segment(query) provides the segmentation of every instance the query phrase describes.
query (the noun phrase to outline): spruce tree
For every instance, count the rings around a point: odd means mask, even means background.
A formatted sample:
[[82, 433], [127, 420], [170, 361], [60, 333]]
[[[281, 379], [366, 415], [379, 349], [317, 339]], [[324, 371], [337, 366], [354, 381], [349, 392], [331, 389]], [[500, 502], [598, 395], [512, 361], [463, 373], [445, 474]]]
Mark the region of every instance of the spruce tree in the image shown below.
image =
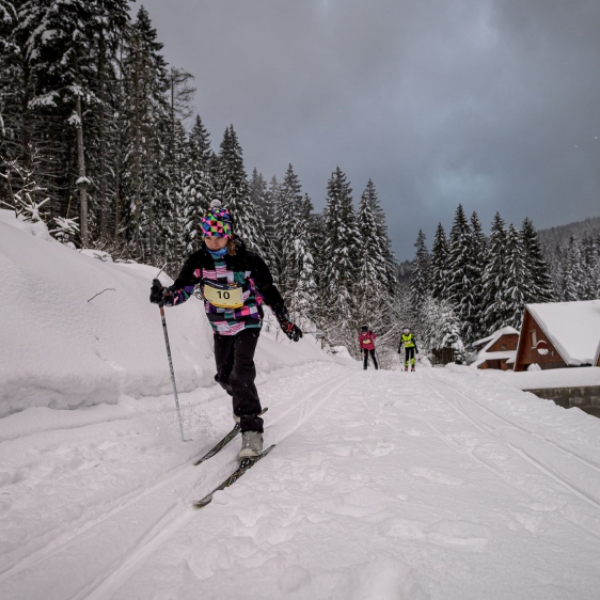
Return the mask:
[[202, 216], [210, 204], [211, 200], [215, 198], [215, 192], [210, 170], [211, 151], [209, 134], [203, 124], [198, 114], [189, 136], [183, 177], [182, 194], [182, 225], [183, 245], [186, 253], [198, 249], [200, 242], [200, 232], [198, 224]]
[[492, 224], [485, 269], [483, 278], [484, 300], [484, 316], [487, 333], [490, 334], [506, 325], [511, 317], [508, 312], [506, 291], [507, 273], [507, 236], [505, 224], [499, 213], [495, 214]]
[[438, 300], [446, 299], [449, 294], [448, 251], [447, 242], [444, 229], [440, 221], [437, 227], [433, 243], [430, 264], [430, 271], [429, 288], [431, 297]]
[[257, 215], [257, 208], [251, 201], [250, 192], [242, 156], [242, 150], [232, 124], [226, 130], [220, 147], [219, 164], [219, 178], [221, 198], [225, 206], [232, 211], [235, 231], [245, 242], [251, 250], [258, 250], [260, 246], [260, 240], [264, 234]]
[[380, 204], [376, 187], [373, 181], [369, 179], [364, 192], [375, 220], [377, 235], [385, 263], [385, 277], [387, 284], [390, 300], [395, 297], [397, 290], [397, 259], [392, 249], [392, 245], [388, 233], [385, 213]]
[[89, 228], [89, 191], [92, 183], [88, 176], [86, 165], [87, 151], [84, 112], [97, 105], [99, 101], [94, 88], [94, 26], [99, 4], [83, 0], [73, 0], [66, 2], [59, 0], [47, 0], [46, 8], [29, 41], [30, 60], [29, 65], [35, 80], [34, 95], [30, 102], [31, 107], [43, 111], [50, 110], [51, 114], [63, 118], [63, 124], [73, 128], [77, 155], [77, 178], [75, 182], [79, 198], [79, 217], [82, 244], [87, 247], [90, 241]]
[[548, 264], [545, 258], [539, 241], [537, 232], [534, 227], [532, 222], [527, 216], [522, 223], [521, 232], [521, 239], [522, 243], [525, 267], [524, 288], [524, 303], [540, 303], [551, 302], [554, 296], [553, 289], [553, 284]]
[[123, 207], [121, 222], [125, 228], [132, 255], [136, 260], [151, 261], [156, 252], [157, 242], [154, 217], [157, 179], [164, 175], [157, 167], [164, 164], [164, 156], [157, 156], [157, 150], [162, 154], [166, 151], [161, 142], [163, 136], [168, 136], [168, 116], [165, 95], [168, 88], [166, 64], [161, 52], [163, 45], [157, 41], [157, 33], [145, 8], [141, 6], [135, 21], [129, 29], [125, 43], [123, 69], [125, 87], [124, 92], [127, 128], [126, 132], [127, 144], [123, 176], [125, 193], [129, 201]]
[[318, 318], [317, 304], [318, 300], [318, 294], [316, 266], [314, 258], [313, 243], [310, 226], [313, 207], [311, 199], [306, 194], [298, 207], [297, 227], [295, 233], [293, 258], [295, 262], [293, 269], [297, 277], [294, 288], [291, 293], [290, 309], [294, 318], [301, 328], [314, 327]]
[[503, 326], [512, 326], [513, 328], [520, 329], [525, 301], [525, 295], [524, 295], [526, 271], [521, 237], [512, 224], [508, 228], [506, 240], [506, 254], [507, 262], [506, 277], [504, 289], [506, 306], [507, 319]]
[[410, 282], [409, 286], [410, 290], [410, 297], [411, 318], [416, 320], [417, 323], [421, 323], [422, 307], [427, 297], [427, 292], [429, 288], [430, 272], [430, 257], [428, 249], [426, 245], [426, 236], [420, 229], [414, 245], [416, 249], [416, 255], [412, 265]]
[[471, 342], [485, 335], [484, 308], [484, 299], [483, 278], [485, 270], [485, 263], [487, 252], [487, 246], [488, 240], [484, 233], [480, 222], [477, 213], [473, 212], [470, 220], [472, 233], [473, 255], [473, 280], [472, 287], [473, 303], [474, 309], [471, 315], [471, 319], [472, 337]]
[[474, 325], [477, 315], [473, 288], [476, 280], [476, 273], [473, 238], [472, 232], [464, 213], [463, 207], [459, 204], [455, 215], [449, 241], [448, 267], [449, 279], [448, 297], [461, 323], [461, 335], [468, 344], [474, 340], [478, 328]]
[[279, 284], [284, 297], [289, 298], [297, 283], [299, 276], [295, 244], [300, 234], [300, 227], [299, 223], [303, 199], [299, 179], [293, 170], [293, 166], [289, 164], [282, 183], [279, 189], [278, 200], [275, 216], [275, 228], [279, 241]]
[[446, 349], [453, 349], [456, 362], [460, 363], [464, 362], [465, 353], [463, 341], [461, 337], [461, 323], [450, 302], [446, 299], [436, 299], [428, 296], [422, 306], [422, 326], [424, 347], [433, 352], [440, 353]]
[[273, 267], [273, 247], [274, 243], [273, 234], [273, 212], [274, 208], [270, 200], [267, 183], [262, 174], [254, 167], [249, 184], [250, 198], [251, 202], [256, 208], [257, 218], [261, 225], [264, 234], [259, 241], [259, 252], [271, 270]]
[[359, 249], [357, 269], [358, 277], [356, 294], [358, 302], [358, 313], [361, 323], [368, 324], [374, 329], [379, 329], [382, 325], [379, 310], [389, 297], [388, 265], [387, 263], [389, 256], [386, 246], [386, 237], [382, 228], [376, 194], [371, 180], [362, 194], [358, 213]]
[[570, 235], [569, 243], [563, 261], [563, 277], [561, 283], [561, 299], [564, 301], [573, 301], [582, 300], [584, 293], [585, 272], [583, 266], [581, 251], [577, 238], [573, 235]]
[[356, 335], [354, 318], [355, 306], [354, 294], [355, 286], [354, 272], [359, 250], [357, 242], [359, 235], [352, 200], [350, 185], [341, 169], [337, 167], [328, 182], [327, 191], [327, 205], [325, 211], [325, 235], [322, 254], [327, 257], [328, 268], [324, 271], [323, 294], [326, 308], [328, 336], [332, 342], [345, 345], [349, 348], [354, 348]]
[[281, 238], [279, 233], [276, 228], [276, 221], [279, 204], [280, 185], [275, 176], [273, 176], [266, 189], [263, 200], [263, 209], [262, 213], [264, 221], [264, 239], [267, 244], [265, 248], [268, 258], [268, 263], [275, 282], [278, 286], [282, 278], [281, 271]]

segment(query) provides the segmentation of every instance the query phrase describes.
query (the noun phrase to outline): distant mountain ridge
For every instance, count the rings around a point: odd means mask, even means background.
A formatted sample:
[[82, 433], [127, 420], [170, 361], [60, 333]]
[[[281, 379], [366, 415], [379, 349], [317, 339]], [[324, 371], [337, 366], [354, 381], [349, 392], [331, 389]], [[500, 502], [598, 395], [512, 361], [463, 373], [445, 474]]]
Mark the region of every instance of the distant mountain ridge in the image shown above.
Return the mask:
[[596, 237], [600, 235], [600, 217], [592, 217], [584, 220], [549, 228], [538, 230], [539, 239], [546, 252], [553, 250], [557, 245], [564, 247], [568, 244], [569, 238], [573, 235], [579, 238], [590, 236]]

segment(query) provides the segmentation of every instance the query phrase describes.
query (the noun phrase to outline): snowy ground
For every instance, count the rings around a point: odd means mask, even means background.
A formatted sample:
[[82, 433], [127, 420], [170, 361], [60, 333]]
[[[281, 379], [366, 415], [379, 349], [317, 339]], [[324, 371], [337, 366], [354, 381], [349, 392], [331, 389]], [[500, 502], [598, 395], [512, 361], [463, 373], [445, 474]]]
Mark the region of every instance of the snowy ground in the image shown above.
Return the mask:
[[236, 599], [443, 600], [581, 600], [598, 598], [600, 575], [600, 421], [575, 409], [567, 410], [511, 387], [508, 379], [484, 375], [471, 368], [421, 369], [416, 373], [362, 371], [359, 364], [341, 355], [326, 355], [309, 335], [295, 345], [272, 329], [262, 334], [257, 352], [258, 384], [266, 413], [266, 443], [277, 447], [232, 487], [200, 511], [190, 505], [215, 487], [235, 468], [239, 439], [201, 466], [192, 466], [193, 459], [210, 448], [232, 425], [230, 399], [215, 384], [210, 331], [197, 299], [166, 311], [188, 443], [180, 441], [158, 311], [148, 303], [149, 284], [157, 270], [143, 265], [116, 265], [67, 249], [49, 238], [43, 223], [25, 224], [0, 209], [0, 453], [0, 600], [232, 600]]
[[144, 402], [144, 412], [136, 400], [75, 411], [52, 411], [56, 417], [42, 430], [32, 431], [22, 413], [0, 420], [1, 508], [0, 598], [16, 599], [234, 599], [238, 598], [441, 599], [587, 599], [598, 598], [600, 542], [600, 421], [574, 409], [568, 411], [487, 378], [429, 368], [416, 373], [363, 371], [354, 366], [314, 364], [285, 369], [272, 374], [260, 387], [268, 409], [266, 442], [278, 444], [274, 451], [205, 509], [193, 510], [189, 504], [218, 484], [233, 467], [238, 441], [199, 468], [191, 466], [190, 459], [210, 447], [230, 426], [228, 399], [215, 388], [186, 394], [183, 400], [192, 410], [187, 424], [194, 442], [179, 442], [166, 397]]

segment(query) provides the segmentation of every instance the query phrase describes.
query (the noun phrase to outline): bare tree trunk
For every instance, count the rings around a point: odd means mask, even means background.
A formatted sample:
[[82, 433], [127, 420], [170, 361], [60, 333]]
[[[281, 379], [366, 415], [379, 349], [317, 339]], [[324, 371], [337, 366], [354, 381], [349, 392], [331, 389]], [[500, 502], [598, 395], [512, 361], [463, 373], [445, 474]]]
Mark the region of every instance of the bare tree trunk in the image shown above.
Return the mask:
[[174, 261], [177, 263], [179, 259], [179, 254], [178, 250], [179, 244], [179, 235], [178, 202], [176, 191], [177, 187], [175, 183], [178, 176], [176, 169], [176, 153], [175, 130], [175, 88], [176, 82], [173, 69], [171, 72], [171, 157], [171, 188], [170, 192], [172, 196], [173, 218], [173, 234], [174, 253], [173, 251]]
[[142, 167], [141, 162], [141, 109], [140, 105], [141, 101], [140, 80], [138, 72], [138, 66], [136, 65], [133, 70], [134, 104], [133, 113], [134, 117], [133, 122], [133, 132], [134, 142], [133, 146], [132, 177], [134, 200], [133, 213], [134, 211], [133, 224], [134, 228], [133, 237], [137, 252], [141, 257], [142, 249], [140, 230], [141, 222], [140, 216], [141, 208], [141, 190], [142, 184], [141, 171]]
[[98, 144], [99, 148], [98, 163], [98, 183], [100, 218], [100, 236], [102, 240], [107, 240], [108, 234], [108, 207], [107, 188], [106, 165], [106, 121], [105, 117], [106, 103], [106, 87], [105, 83], [106, 75], [106, 46], [103, 32], [101, 32], [99, 40], [98, 75], [98, 93], [100, 101], [98, 120]]
[[84, 150], [83, 126], [81, 100], [79, 95], [76, 100], [76, 112], [79, 120], [76, 131], [77, 135], [77, 148], [78, 156], [79, 178], [77, 182], [80, 198], [80, 226], [82, 247], [87, 247], [89, 243], [88, 216], [88, 197], [87, 193], [88, 183], [86, 173]]

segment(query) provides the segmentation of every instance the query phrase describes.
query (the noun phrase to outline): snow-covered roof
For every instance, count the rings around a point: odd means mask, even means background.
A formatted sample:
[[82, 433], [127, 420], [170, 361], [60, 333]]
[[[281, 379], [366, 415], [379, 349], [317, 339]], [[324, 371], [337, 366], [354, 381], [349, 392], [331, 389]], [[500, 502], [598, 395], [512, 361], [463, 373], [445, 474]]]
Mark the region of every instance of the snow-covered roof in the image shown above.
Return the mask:
[[600, 300], [589, 300], [587, 301], [579, 301], [533, 304], [527, 304], [526, 308], [568, 365], [575, 366], [586, 364], [597, 364], [600, 340]]
[[478, 346], [484, 344], [489, 347], [491, 344], [488, 342], [494, 342], [498, 340], [502, 335], [511, 334], [520, 334], [515, 328], [508, 326], [503, 328], [496, 331], [490, 335], [484, 338], [482, 338], [473, 342], [473, 346]]
[[477, 359], [470, 365], [476, 368], [488, 360], [501, 360], [506, 359], [508, 363], [514, 363], [516, 356], [516, 350], [503, 350], [491, 352], [489, 350], [503, 335], [512, 334], [520, 335], [518, 331], [512, 327], [508, 326], [494, 332], [494, 333], [487, 337], [474, 342], [472, 346], [477, 346], [485, 343], [485, 345], [477, 354]]

